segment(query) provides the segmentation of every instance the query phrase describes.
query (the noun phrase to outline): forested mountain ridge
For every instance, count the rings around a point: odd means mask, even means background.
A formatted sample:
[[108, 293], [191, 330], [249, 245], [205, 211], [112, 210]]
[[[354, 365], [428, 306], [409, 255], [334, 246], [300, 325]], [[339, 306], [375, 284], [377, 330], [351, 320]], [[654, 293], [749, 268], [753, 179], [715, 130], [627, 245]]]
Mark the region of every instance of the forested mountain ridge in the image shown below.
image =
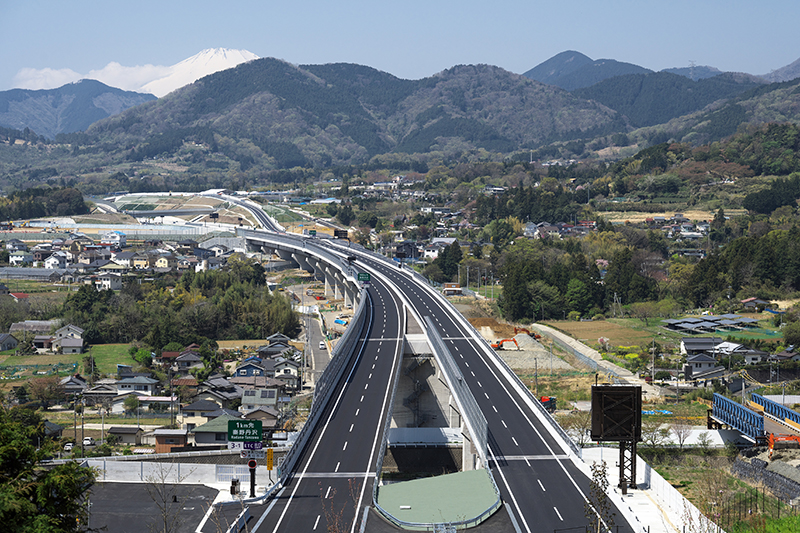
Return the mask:
[[591, 86], [609, 78], [631, 74], [638, 74], [649, 73], [653, 71], [640, 66], [611, 59], [602, 59], [594, 60], [578, 52], [572, 51], [565, 51], [536, 66], [523, 74], [527, 78], [551, 85], [557, 86], [569, 91]]
[[154, 95], [138, 93], [114, 88], [94, 80], [82, 80], [56, 89], [40, 90], [14, 89], [0, 92], [0, 126], [21, 130], [28, 128], [52, 140], [57, 134], [82, 131], [98, 120], [117, 114], [129, 108], [155, 99]]
[[378, 153], [480, 148], [503, 152], [535, 147], [543, 143], [597, 133], [618, 131], [624, 127], [613, 111], [600, 104], [583, 100], [555, 87], [549, 87], [496, 67], [484, 65], [457, 66], [423, 80], [403, 80], [365, 66], [343, 64], [298, 67], [270, 58], [257, 60], [206, 77], [151, 104], [139, 107], [92, 125], [85, 142], [132, 146], [128, 158], [149, 157], [172, 152], [191, 137], [205, 143], [216, 135], [229, 140], [215, 145], [224, 146], [228, 156], [249, 166], [257, 163], [269, 168], [308, 164], [317, 165], [363, 163]]
[[716, 101], [733, 97], [752, 89], [767, 84], [762, 80], [751, 75], [727, 73], [704, 79], [693, 81], [684, 76], [663, 72], [653, 72], [644, 74], [631, 74], [609, 78], [589, 87], [573, 90], [573, 94], [582, 98], [598, 101], [625, 116], [635, 128], [664, 123], [672, 119], [699, 110]]

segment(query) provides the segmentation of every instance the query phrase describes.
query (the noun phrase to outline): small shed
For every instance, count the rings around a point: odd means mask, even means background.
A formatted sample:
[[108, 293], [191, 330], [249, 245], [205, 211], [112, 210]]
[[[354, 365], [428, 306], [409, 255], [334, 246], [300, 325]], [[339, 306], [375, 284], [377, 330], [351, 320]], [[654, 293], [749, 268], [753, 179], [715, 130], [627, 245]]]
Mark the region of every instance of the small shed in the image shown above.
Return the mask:
[[142, 436], [144, 432], [140, 427], [132, 426], [113, 426], [108, 431], [108, 436], [113, 435], [119, 437], [119, 443], [129, 445], [135, 445], [137, 446], [142, 444]]

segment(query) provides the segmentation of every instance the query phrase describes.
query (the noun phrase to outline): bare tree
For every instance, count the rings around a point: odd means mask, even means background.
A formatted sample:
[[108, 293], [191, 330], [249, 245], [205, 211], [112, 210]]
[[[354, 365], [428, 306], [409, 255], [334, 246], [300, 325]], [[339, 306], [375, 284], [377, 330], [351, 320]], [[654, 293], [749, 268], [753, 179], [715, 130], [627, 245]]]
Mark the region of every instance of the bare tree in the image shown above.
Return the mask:
[[182, 498], [188, 497], [186, 492], [179, 497], [178, 485], [192, 472], [178, 474], [180, 470], [175, 463], [153, 463], [155, 471], [145, 478], [146, 482], [145, 489], [157, 508], [157, 512], [152, 522], [148, 524], [149, 530], [154, 533], [174, 533], [180, 530], [184, 521], [181, 511], [184, 505]]
[[663, 445], [669, 434], [669, 430], [661, 427], [663, 425], [658, 420], [652, 419], [643, 419], [641, 431], [642, 440], [645, 445], [654, 448]]
[[558, 422], [571, 438], [581, 447], [588, 443], [590, 439], [591, 419], [591, 415], [589, 411], [579, 411], [575, 410], [567, 415], [558, 416]]
[[681, 451], [686, 441], [691, 434], [692, 428], [691, 421], [685, 417], [678, 417], [670, 424], [670, 430], [674, 433], [679, 444]]

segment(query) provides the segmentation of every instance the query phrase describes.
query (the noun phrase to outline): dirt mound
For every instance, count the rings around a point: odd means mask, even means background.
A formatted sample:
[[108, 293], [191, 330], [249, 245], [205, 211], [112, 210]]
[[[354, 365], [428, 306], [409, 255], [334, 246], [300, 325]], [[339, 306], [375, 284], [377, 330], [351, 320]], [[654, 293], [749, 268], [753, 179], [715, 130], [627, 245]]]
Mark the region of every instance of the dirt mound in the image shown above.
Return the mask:
[[[510, 338], [514, 337], [514, 330], [513, 326], [499, 323], [495, 319], [487, 317], [481, 317], [477, 318], [470, 318], [469, 321], [475, 328], [483, 333], [485, 330], [482, 328], [490, 328], [494, 333], [494, 335], [497, 339]], [[485, 334], [484, 337], [488, 338]]]

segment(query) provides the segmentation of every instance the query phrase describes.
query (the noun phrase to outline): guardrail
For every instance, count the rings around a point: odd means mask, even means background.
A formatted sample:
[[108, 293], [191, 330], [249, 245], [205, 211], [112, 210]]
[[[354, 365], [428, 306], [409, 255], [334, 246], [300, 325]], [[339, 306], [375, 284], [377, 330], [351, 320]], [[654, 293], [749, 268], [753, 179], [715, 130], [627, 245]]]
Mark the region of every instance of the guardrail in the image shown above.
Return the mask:
[[[521, 396], [528, 399], [530, 405], [537, 409], [541, 416], [562, 439], [565, 443], [578, 457], [582, 456], [581, 448], [561, 427], [550, 413], [543, 407], [538, 399], [532, 396], [530, 391], [502, 358], [498, 356], [489, 343], [467, 320], [461, 320], [463, 326], [468, 328], [476, 342], [482, 343], [484, 350], [489, 356], [492, 361], [501, 371], [516, 389]], [[414, 271], [411, 276], [423, 285], [428, 287], [429, 291], [436, 295], [451, 311], [455, 317], [463, 317], [453, 304], [428, 285], [427, 279]]]
[[[436, 329], [430, 317], [426, 316], [428, 336], [435, 357], [444, 375], [468, 428], [469, 432], [482, 460], [484, 468], [492, 484], [496, 497], [495, 502], [477, 516], [462, 520], [443, 524], [410, 522], [399, 519], [387, 511], [378, 503], [379, 479], [381, 468], [379, 459], [375, 482], [373, 486], [373, 503], [378, 512], [388, 520], [401, 528], [431, 531], [443, 531], [442, 525], [449, 528], [472, 527], [482, 522], [496, 511], [502, 503], [499, 489], [488, 465], [487, 445], [488, 437], [488, 424], [476, 401], [439, 333]], [[384, 433], [384, 447], [388, 432], [388, 424], [391, 420], [387, 419], [387, 426]], [[393, 402], [396, 389], [398, 379], [392, 394]]]
[[765, 412], [773, 416], [782, 420], [790, 420], [796, 424], [800, 424], [800, 414], [778, 403], [768, 399], [756, 393], [751, 393], [751, 401], [763, 407]]
[[366, 294], [362, 293], [359, 305], [354, 314], [350, 325], [335, 347], [331, 360], [317, 383], [311, 410], [311, 415], [300, 432], [294, 446], [287, 454], [279, 474], [282, 480], [291, 472], [308, 436], [317, 423], [324, 407], [328, 402], [332, 393], [336, 388], [332, 386], [339, 381], [346, 366], [353, 354], [356, 345], [362, 334], [366, 320], [366, 303], [368, 299]]
[[468, 426], [474, 442], [484, 463], [488, 465], [488, 455], [487, 451], [488, 441], [488, 424], [471, 391], [467, 385], [450, 352], [430, 317], [426, 315], [424, 319], [427, 325], [428, 338], [437, 361], [450, 386], [451, 391], [460, 407], [463, 416]]
[[[326, 404], [335, 388], [333, 385], [338, 382], [351, 357], [364, 329], [368, 317], [366, 312], [368, 296], [365, 289], [360, 289], [359, 302], [349, 326], [334, 348], [331, 360], [317, 382], [309, 418], [299, 433], [293, 446], [286, 455], [278, 473], [279, 481], [272, 486], [263, 496], [245, 501], [247, 503], [262, 501], [270, 497], [286, 480], [291, 473], [312, 430], [316, 425]], [[298, 247], [297, 242], [298, 237], [290, 237], [238, 229], [237, 235], [279, 244], [301, 253], [312, 247], [306, 245], [307, 239], [302, 240], [303, 248]], [[351, 278], [351, 282], [355, 284], [355, 277], [348, 263], [341, 261], [339, 257], [313, 245], [313, 252]], [[222, 502], [217, 505], [225, 505], [231, 502]]]
[[742, 432], [744, 436], [755, 442], [764, 437], [764, 420], [761, 415], [717, 393], [714, 393], [712, 415], [720, 421], [733, 427]]

